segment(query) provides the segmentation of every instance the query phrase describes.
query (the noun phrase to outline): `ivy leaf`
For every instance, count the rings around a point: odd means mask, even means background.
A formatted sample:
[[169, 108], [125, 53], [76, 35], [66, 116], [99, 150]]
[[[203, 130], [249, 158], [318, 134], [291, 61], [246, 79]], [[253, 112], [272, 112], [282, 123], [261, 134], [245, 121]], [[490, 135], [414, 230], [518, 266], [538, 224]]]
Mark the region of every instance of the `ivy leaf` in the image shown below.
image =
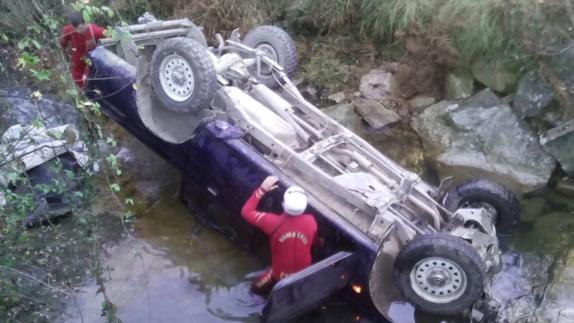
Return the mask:
[[113, 183], [111, 184], [110, 185], [110, 189], [114, 192], [116, 193], [120, 191], [121, 190], [119, 185], [117, 183]]
[[92, 22], [92, 15], [91, 8], [86, 6], [82, 12], [83, 19], [85, 23], [88, 23]]

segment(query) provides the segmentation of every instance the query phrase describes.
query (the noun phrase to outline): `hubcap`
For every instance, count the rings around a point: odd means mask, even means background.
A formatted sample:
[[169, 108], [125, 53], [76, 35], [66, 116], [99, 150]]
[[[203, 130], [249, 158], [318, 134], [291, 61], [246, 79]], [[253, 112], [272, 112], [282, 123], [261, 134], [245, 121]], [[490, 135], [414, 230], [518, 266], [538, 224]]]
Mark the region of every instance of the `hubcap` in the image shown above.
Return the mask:
[[461, 297], [466, 289], [467, 285], [467, 281], [466, 274], [458, 264], [452, 260], [440, 257], [429, 257], [418, 262], [411, 271], [410, 276], [411, 286], [416, 294], [427, 301], [435, 303], [446, 303], [451, 302]]
[[[267, 56], [272, 59], [279, 64], [278, 59], [278, 55], [273, 46], [267, 43], [262, 43], [258, 45], [257, 44], [256, 48], [264, 52], [266, 56]], [[271, 73], [271, 67], [266, 65], [261, 67], [261, 74], [266, 75], [270, 75]]]
[[160, 83], [164, 92], [168, 95], [170, 99], [180, 102], [187, 100], [193, 94], [195, 80], [191, 66], [184, 58], [176, 54], [170, 54], [164, 58], [160, 66]]

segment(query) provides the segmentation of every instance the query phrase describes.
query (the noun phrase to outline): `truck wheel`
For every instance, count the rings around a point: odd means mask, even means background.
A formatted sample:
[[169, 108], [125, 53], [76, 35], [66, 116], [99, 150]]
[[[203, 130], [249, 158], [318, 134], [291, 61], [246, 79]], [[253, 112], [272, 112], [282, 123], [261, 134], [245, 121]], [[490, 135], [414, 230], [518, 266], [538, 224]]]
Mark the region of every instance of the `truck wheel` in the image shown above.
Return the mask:
[[[294, 42], [287, 32], [278, 27], [266, 25], [256, 27], [247, 33], [243, 40], [243, 44], [250, 47], [264, 51], [270, 58], [274, 60], [283, 67], [285, 72], [289, 77], [293, 76], [297, 69], [297, 56], [296, 47]], [[278, 88], [279, 86], [274, 77], [271, 68], [267, 66], [262, 66], [261, 70], [261, 74], [258, 80], [262, 83], [271, 88]], [[250, 72], [255, 75], [256, 73], [256, 66], [250, 67]]]
[[496, 211], [496, 228], [499, 233], [508, 234], [512, 233], [520, 218], [520, 205], [518, 200], [512, 192], [500, 184], [490, 181], [481, 179], [466, 181], [450, 189], [444, 196], [442, 200], [443, 206], [450, 211], [453, 212], [462, 207], [485, 204], [493, 207]]
[[180, 37], [163, 40], [156, 48], [151, 59], [151, 82], [155, 94], [167, 109], [177, 113], [188, 113], [195, 112], [209, 105], [214, 94], [216, 85], [216, 75], [214, 66], [208, 55], [207, 50], [197, 41], [189, 38]]
[[430, 234], [417, 236], [400, 251], [395, 261], [395, 278], [399, 290], [404, 297], [415, 306], [428, 313], [450, 315], [457, 314], [467, 309], [480, 297], [483, 292], [485, 276], [485, 267], [479, 254], [471, 245], [459, 238], [443, 233]]

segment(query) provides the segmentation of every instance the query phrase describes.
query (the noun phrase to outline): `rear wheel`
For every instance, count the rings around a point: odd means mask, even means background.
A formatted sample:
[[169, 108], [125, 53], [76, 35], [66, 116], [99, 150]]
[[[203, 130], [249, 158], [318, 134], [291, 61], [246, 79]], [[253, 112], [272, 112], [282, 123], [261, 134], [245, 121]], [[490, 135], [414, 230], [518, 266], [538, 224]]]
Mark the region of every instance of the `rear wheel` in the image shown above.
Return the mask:
[[151, 78], [153, 89], [158, 99], [164, 104], [165, 108], [178, 113], [190, 113], [195, 112], [209, 105], [214, 94], [216, 85], [216, 75], [214, 66], [205, 47], [195, 40], [183, 37], [166, 39], [158, 45], [153, 54], [151, 61]]
[[[247, 33], [243, 40], [244, 45], [263, 51], [267, 56], [275, 61], [284, 68], [285, 73], [291, 78], [297, 70], [297, 56], [296, 47], [294, 42], [287, 32], [280, 28], [275, 26], [258, 26]], [[262, 63], [261, 74], [258, 79], [260, 82], [271, 88], [278, 88], [279, 86], [272, 73], [272, 69]], [[249, 67], [252, 74], [256, 74], [256, 67]]]
[[395, 261], [395, 276], [398, 289], [407, 300], [417, 307], [428, 313], [450, 315], [459, 313], [470, 307], [480, 296], [483, 292], [485, 276], [485, 267], [479, 254], [470, 244], [459, 238], [443, 233], [430, 234], [418, 236], [407, 244], [399, 253]]
[[508, 234], [512, 233], [520, 218], [520, 205], [518, 200], [512, 192], [500, 184], [490, 181], [482, 179], [466, 181], [450, 189], [444, 196], [442, 200], [443, 207], [454, 213], [458, 208], [469, 207], [492, 206], [496, 211], [496, 228], [499, 233]]

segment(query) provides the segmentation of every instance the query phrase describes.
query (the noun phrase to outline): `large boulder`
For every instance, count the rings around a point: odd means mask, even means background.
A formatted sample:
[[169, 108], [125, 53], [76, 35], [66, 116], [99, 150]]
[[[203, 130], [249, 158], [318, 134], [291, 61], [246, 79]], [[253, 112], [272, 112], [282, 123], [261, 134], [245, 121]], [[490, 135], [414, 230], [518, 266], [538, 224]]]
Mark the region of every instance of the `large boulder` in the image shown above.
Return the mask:
[[399, 84], [394, 75], [391, 73], [383, 69], [374, 69], [361, 78], [359, 89], [363, 97], [373, 100], [382, 100], [389, 96], [392, 97], [399, 95]]
[[347, 104], [339, 104], [327, 107], [321, 110], [326, 114], [332, 118], [340, 124], [348, 129], [353, 131], [357, 128], [360, 123], [360, 117], [355, 113], [353, 103], [349, 103]]
[[551, 83], [546, 78], [541, 75], [538, 70], [527, 72], [520, 80], [513, 101], [513, 108], [519, 116], [533, 117], [540, 116], [551, 103], [554, 99], [554, 91]]
[[574, 178], [574, 119], [573, 119], [558, 126], [548, 131], [541, 136], [540, 142], [558, 161], [563, 169], [570, 177]]
[[386, 126], [399, 121], [400, 117], [397, 113], [387, 108], [382, 104], [376, 101], [367, 99], [358, 99], [354, 102], [355, 110], [363, 119], [370, 126], [374, 129], [381, 129]]
[[493, 92], [487, 88], [463, 103], [444, 101], [430, 107], [413, 120], [413, 127], [422, 139], [427, 157], [435, 162], [440, 175], [463, 177], [488, 177], [504, 184], [518, 193], [525, 193], [544, 186], [548, 181], [555, 166], [555, 160], [542, 149], [537, 138], [514, 113], [508, 104], [499, 99]]
[[474, 77], [477, 81], [489, 88], [500, 93], [508, 93], [512, 91], [516, 85], [518, 78], [517, 74], [510, 70], [506, 64], [499, 60], [494, 60], [478, 59], [472, 63], [471, 70]]

